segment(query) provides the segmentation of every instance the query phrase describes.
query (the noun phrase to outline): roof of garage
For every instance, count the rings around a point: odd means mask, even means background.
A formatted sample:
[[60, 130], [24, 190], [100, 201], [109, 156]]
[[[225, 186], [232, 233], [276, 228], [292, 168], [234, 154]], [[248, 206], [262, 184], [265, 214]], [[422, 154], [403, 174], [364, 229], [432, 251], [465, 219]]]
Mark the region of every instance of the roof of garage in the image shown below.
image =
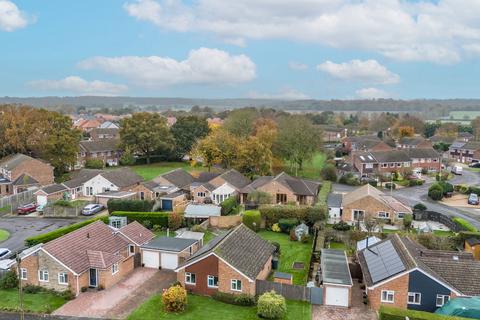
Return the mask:
[[323, 280], [324, 284], [353, 285], [351, 276], [346, 255], [344, 251], [331, 249], [322, 249], [321, 254], [321, 268]]
[[165, 251], [180, 252], [186, 249], [191, 246], [197, 242], [197, 240], [193, 239], [176, 238], [168, 237], [158, 237], [140, 247], [143, 249], [151, 249], [161, 251]]

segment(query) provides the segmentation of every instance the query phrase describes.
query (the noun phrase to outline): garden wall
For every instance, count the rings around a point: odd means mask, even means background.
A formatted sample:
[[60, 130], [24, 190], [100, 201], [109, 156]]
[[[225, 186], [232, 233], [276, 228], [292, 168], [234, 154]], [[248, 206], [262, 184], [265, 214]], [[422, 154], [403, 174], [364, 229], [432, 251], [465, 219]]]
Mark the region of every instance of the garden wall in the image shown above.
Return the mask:
[[234, 227], [242, 223], [242, 217], [238, 215], [234, 215], [232, 216], [227, 216], [209, 217], [209, 226], [214, 227], [222, 229], [226, 229]]

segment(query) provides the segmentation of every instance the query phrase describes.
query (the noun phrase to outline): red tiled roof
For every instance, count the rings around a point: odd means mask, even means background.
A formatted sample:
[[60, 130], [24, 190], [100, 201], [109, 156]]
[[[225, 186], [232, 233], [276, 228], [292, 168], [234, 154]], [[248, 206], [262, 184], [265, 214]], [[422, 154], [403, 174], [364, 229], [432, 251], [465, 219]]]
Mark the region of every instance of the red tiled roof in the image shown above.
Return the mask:
[[140, 246], [148, 242], [154, 238], [155, 234], [136, 221], [135, 221], [119, 229], [119, 232], [132, 241], [137, 245]]

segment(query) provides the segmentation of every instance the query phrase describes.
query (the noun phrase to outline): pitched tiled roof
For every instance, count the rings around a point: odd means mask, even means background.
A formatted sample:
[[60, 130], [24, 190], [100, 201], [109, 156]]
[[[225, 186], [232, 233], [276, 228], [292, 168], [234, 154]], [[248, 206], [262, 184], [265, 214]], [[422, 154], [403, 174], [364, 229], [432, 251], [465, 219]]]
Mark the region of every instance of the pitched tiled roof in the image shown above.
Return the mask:
[[175, 186], [179, 188], [183, 188], [191, 184], [194, 180], [193, 176], [188, 173], [183, 169], [179, 168], [170, 171], [161, 175], [160, 176], [168, 181]]
[[394, 197], [386, 194], [374, 187], [369, 184], [365, 185], [353, 191], [344, 195], [342, 205], [345, 206], [361, 199], [365, 197], [370, 196], [393, 209], [396, 213], [397, 212], [411, 213], [412, 211], [410, 207], [404, 204], [400, 201]]
[[380, 151], [370, 152], [370, 153], [377, 161], [382, 163], [397, 162], [409, 162], [410, 158], [408, 154], [403, 150], [390, 150], [388, 151]]
[[67, 191], [68, 189], [67, 187], [62, 184], [52, 184], [42, 188], [41, 191], [42, 191], [48, 195], [51, 194], [63, 191]]
[[419, 159], [422, 158], [440, 158], [440, 155], [435, 149], [431, 148], [412, 148], [412, 149], [405, 150], [410, 157], [411, 158]]
[[0, 167], [5, 168], [9, 170], [13, 170], [14, 169], [25, 161], [30, 160], [35, 160], [43, 162], [42, 160], [33, 158], [24, 154], [16, 153], [18, 154], [14, 154], [6, 156], [1, 159], [0, 160]]
[[94, 140], [82, 141], [81, 140], [79, 144], [81, 149], [87, 152], [102, 152], [115, 151], [119, 150], [119, 144], [121, 142], [117, 139], [100, 139], [98, 140]]
[[84, 183], [103, 172], [103, 170], [95, 169], [82, 169], [72, 174], [72, 179], [64, 182], [63, 184], [68, 187], [70, 188], [74, 188], [82, 186]]
[[240, 190], [243, 193], [248, 193], [253, 191], [273, 181], [275, 181], [279, 183], [290, 190], [295, 194], [300, 195], [315, 196], [318, 194], [318, 190], [321, 184], [317, 181], [307, 179], [303, 179], [291, 176], [284, 172], [283, 172], [275, 176], [268, 176], [260, 177], [255, 180]]
[[118, 187], [127, 187], [142, 182], [143, 178], [134, 172], [134, 171], [127, 167], [118, 169], [103, 171], [101, 174], [104, 178], [108, 180], [114, 184]]
[[422, 137], [418, 137], [403, 137], [399, 139], [399, 144], [415, 146], [425, 141], [426, 141], [426, 139]]
[[220, 173], [208, 172], [200, 172], [196, 178], [195, 176], [195, 181], [198, 182], [202, 183], [204, 182], [208, 182], [220, 175]]
[[118, 231], [132, 241], [137, 245], [142, 245], [148, 242], [154, 238], [155, 234], [136, 221], [134, 221], [122, 227]]
[[197, 252], [197, 253], [187, 260], [185, 264], [189, 264], [203, 257], [208, 254], [213, 252], [232, 266], [244, 274], [253, 281], [263, 269], [266, 263], [273, 253], [275, 249], [273, 245], [242, 224], [237, 227], [222, 235], [218, 236]]
[[43, 249], [77, 274], [79, 274], [87, 270], [91, 267], [97, 267], [100, 265], [108, 266], [124, 258], [120, 252], [127, 249], [129, 242], [122, 236], [118, 233], [116, 233], [108, 226], [101, 221], [97, 221], [49, 242], [44, 245]]
[[461, 149], [475, 150], [479, 150], [480, 148], [480, 142], [478, 141], [469, 141], [462, 146]]
[[14, 180], [12, 184], [17, 186], [26, 185], [31, 185], [38, 184], [39, 182], [30, 176], [26, 174], [21, 174], [15, 181]]
[[238, 189], [240, 189], [244, 187], [250, 183], [250, 181], [242, 174], [236, 170], [235, 169], [231, 169], [218, 176], [220, 177], [229, 184], [234, 187]]

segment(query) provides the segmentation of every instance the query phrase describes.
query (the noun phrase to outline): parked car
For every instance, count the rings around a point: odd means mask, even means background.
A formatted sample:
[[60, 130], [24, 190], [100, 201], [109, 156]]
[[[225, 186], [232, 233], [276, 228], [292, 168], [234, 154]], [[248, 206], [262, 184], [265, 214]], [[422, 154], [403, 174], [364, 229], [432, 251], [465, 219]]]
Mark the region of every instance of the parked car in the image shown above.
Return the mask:
[[474, 193], [471, 193], [468, 198], [468, 204], [473, 205], [479, 205], [480, 203], [478, 195]]
[[17, 213], [20, 215], [24, 215], [35, 212], [37, 207], [35, 203], [32, 203], [28, 204], [21, 206], [17, 208]]
[[11, 253], [11, 251], [9, 249], [5, 248], [0, 248], [0, 260], [3, 259], [7, 258]]
[[463, 168], [460, 166], [453, 166], [451, 170], [452, 173], [458, 175], [462, 175], [463, 171]]
[[36, 210], [41, 214], [43, 214], [43, 213], [45, 206], [43, 203], [42, 205], [38, 205]]
[[83, 208], [82, 213], [84, 215], [93, 215], [103, 210], [104, 208], [104, 206], [100, 204], [89, 204]]
[[469, 166], [469, 167], [474, 168], [480, 168], [480, 162], [473, 162], [475, 163], [471, 163]]

